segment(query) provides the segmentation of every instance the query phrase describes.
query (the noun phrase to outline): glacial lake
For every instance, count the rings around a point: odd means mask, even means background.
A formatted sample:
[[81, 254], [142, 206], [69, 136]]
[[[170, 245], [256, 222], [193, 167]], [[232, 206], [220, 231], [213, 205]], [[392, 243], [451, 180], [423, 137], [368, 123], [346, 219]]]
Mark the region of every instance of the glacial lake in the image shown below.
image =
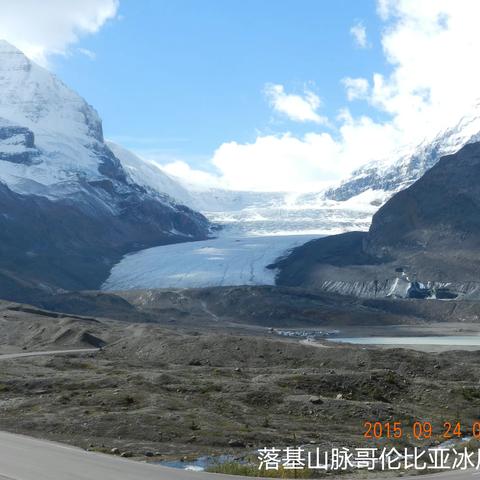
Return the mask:
[[403, 336], [389, 337], [346, 337], [328, 338], [328, 340], [332, 342], [357, 344], [366, 345], [426, 345], [449, 346], [480, 346], [480, 335], [458, 336], [451, 335], [453, 336], [411, 336], [407, 337]]

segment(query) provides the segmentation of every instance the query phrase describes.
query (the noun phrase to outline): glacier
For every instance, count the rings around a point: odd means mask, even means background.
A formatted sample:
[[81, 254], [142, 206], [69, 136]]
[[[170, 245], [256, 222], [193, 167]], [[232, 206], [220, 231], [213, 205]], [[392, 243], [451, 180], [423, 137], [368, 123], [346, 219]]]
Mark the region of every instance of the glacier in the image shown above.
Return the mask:
[[[280, 203], [275, 205], [270, 204], [223, 212], [203, 212], [209, 219], [222, 227], [215, 238], [196, 242], [155, 247], [127, 255], [113, 267], [110, 276], [102, 288], [107, 291], [155, 288], [191, 288], [215, 286], [252, 285], [275, 285], [276, 271], [266, 267], [292, 249], [318, 237], [346, 231], [350, 229], [367, 230], [376, 207], [370, 203], [352, 202], [341, 203], [328, 201], [313, 205]], [[363, 198], [370, 199], [367, 194]]]
[[181, 243], [150, 248], [127, 255], [112, 268], [110, 275], [101, 288], [108, 291], [119, 290], [159, 288], [191, 288], [213, 286], [254, 285], [270, 285], [275, 283], [276, 272], [266, 267], [293, 248], [320, 236], [344, 232], [352, 229], [367, 230], [374, 212], [386, 198], [378, 192], [367, 190], [349, 201], [339, 202], [316, 198], [306, 199], [304, 195], [284, 192], [256, 192], [223, 190], [218, 188], [195, 190], [184, 185], [181, 180], [170, 177], [157, 164], [143, 160], [131, 152], [109, 141], [109, 146], [121, 163], [131, 180], [153, 192], [162, 193], [200, 211], [211, 223], [221, 228], [215, 232], [216, 238], [185, 244]]
[[309, 235], [271, 236], [237, 236], [228, 231], [217, 238], [188, 244], [175, 244], [143, 250], [135, 254], [127, 255], [120, 263], [113, 267], [110, 277], [103, 286], [103, 290], [122, 290], [156, 288], [190, 288], [219, 286], [275, 284], [275, 271], [264, 268], [287, 251], [316, 237]]
[[[405, 145], [391, 158], [371, 162], [362, 167], [341, 183], [323, 192], [293, 194], [282, 192], [236, 192], [217, 189], [198, 191], [186, 188], [187, 192], [170, 189], [172, 195], [176, 195], [188, 205], [195, 206], [211, 221], [224, 227], [217, 239], [211, 239], [192, 253], [191, 246], [158, 247], [126, 257], [114, 267], [110, 277], [104, 285], [106, 289], [122, 288], [181, 287], [252, 284], [274, 284], [276, 274], [265, 267], [294, 247], [316, 237], [350, 231], [368, 231], [372, 216], [392, 195], [415, 182], [444, 155], [452, 154], [466, 144], [480, 140], [480, 103], [451, 126], [419, 145]], [[118, 155], [127, 170], [131, 167], [136, 169], [135, 181], [154, 189], [156, 185], [152, 178], [142, 177], [141, 170], [135, 166], [140, 160]], [[207, 256], [200, 252], [217, 251], [219, 255]], [[157, 184], [167, 190], [163, 180]]]

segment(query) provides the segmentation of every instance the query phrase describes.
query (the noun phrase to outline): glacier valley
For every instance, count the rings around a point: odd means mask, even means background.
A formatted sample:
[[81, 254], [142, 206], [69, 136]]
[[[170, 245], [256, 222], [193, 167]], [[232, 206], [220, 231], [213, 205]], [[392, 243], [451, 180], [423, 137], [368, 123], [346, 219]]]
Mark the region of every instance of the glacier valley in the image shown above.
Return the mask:
[[318, 237], [350, 230], [367, 230], [376, 207], [367, 201], [370, 195], [362, 195], [362, 203], [358, 198], [351, 202], [341, 202], [323, 201], [316, 204], [297, 204], [296, 199], [287, 195], [280, 204], [278, 195], [264, 194], [264, 206], [257, 204], [237, 210], [217, 211], [203, 211], [204, 215], [212, 222], [221, 226], [214, 239], [154, 247], [125, 256], [112, 270], [110, 276], [103, 286], [104, 291], [156, 288], [187, 288], [244, 285], [274, 285], [276, 271], [266, 267], [292, 249]]

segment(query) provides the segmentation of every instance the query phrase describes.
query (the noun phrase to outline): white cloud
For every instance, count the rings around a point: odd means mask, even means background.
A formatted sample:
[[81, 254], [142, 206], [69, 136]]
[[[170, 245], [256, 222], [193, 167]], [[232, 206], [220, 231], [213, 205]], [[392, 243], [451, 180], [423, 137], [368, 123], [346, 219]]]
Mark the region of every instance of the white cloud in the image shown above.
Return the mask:
[[[234, 142], [225, 143], [217, 149], [213, 156], [212, 163], [221, 173], [221, 181], [227, 188], [243, 190], [278, 191], [297, 189], [300, 185], [304, 189], [317, 189], [325, 186], [326, 179], [331, 179], [334, 175], [335, 168], [333, 163], [322, 161], [322, 152], [327, 159], [337, 156], [336, 147], [329, 134], [310, 133], [299, 139], [287, 133], [279, 136], [259, 136], [253, 143], [241, 144]], [[301, 159], [301, 167], [299, 168], [299, 159]]]
[[96, 53], [88, 49], [82, 48], [78, 48], [77, 51], [86, 57], [91, 60], [95, 60], [96, 58]]
[[0, 38], [5, 39], [23, 51], [27, 56], [44, 65], [47, 63], [48, 56], [52, 54], [65, 54], [70, 46], [78, 41], [81, 36], [97, 32], [107, 20], [115, 17], [119, 4], [119, 0], [0, 0]]
[[362, 22], [358, 21], [350, 29], [350, 33], [354, 40], [356, 46], [360, 48], [367, 48], [368, 44], [366, 28]]
[[392, 122], [403, 134], [406, 141], [418, 141], [454, 124], [461, 115], [468, 113], [477, 102], [480, 96], [480, 65], [476, 60], [480, 46], [480, 38], [477, 19], [480, 15], [480, 2], [473, 0], [422, 0], [413, 2], [408, 0], [393, 1], [383, 0], [379, 2], [379, 10], [388, 27], [382, 41], [386, 58], [394, 67], [392, 73], [387, 76], [377, 74], [373, 75], [373, 89], [370, 101], [378, 108], [392, 115]]
[[320, 124], [325, 124], [329, 121], [317, 112], [321, 104], [320, 99], [315, 93], [305, 88], [304, 95], [291, 94], [287, 94], [283, 85], [275, 84], [267, 84], [265, 87], [265, 93], [271, 105], [274, 110], [285, 115], [291, 120], [299, 122], [312, 122]]
[[342, 82], [346, 89], [347, 94], [347, 98], [351, 101], [357, 99], [365, 99], [367, 96], [369, 88], [369, 83], [367, 79], [363, 78], [355, 78], [347, 77], [342, 80]]
[[226, 188], [222, 184], [220, 178], [217, 176], [201, 170], [194, 169], [187, 163], [180, 160], [176, 160], [163, 165], [159, 164], [158, 160], [154, 162], [161, 167], [166, 173], [174, 177], [180, 178], [182, 180], [187, 184], [198, 187], [217, 188]]
[[345, 110], [342, 115], [342, 124], [339, 130], [339, 138], [335, 139], [330, 133], [308, 133], [300, 138], [291, 134], [260, 136], [252, 143], [240, 144], [233, 142], [225, 143], [213, 154], [212, 163], [220, 173], [218, 182], [228, 188], [242, 190], [267, 191], [318, 191], [330, 185], [335, 181], [349, 173], [352, 169], [368, 162], [373, 158], [383, 158], [391, 153], [391, 147], [398, 142], [398, 132], [390, 125], [377, 124], [367, 117], [354, 118]]
[[341, 176], [348, 174], [353, 166], [359, 166], [369, 161], [373, 155], [379, 158], [389, 154], [391, 143], [395, 141], [396, 130], [391, 127], [374, 124], [368, 117], [353, 119], [347, 110], [342, 113], [343, 124], [340, 129], [341, 140], [336, 140], [328, 133], [308, 133], [300, 138], [290, 134], [258, 136], [252, 143], [241, 144], [236, 142], [224, 143], [215, 151], [210, 164], [216, 168], [216, 174], [194, 169], [184, 162], [176, 160], [161, 166], [166, 172], [195, 186], [225, 188], [235, 190], [268, 191], [318, 191], [330, 185]]

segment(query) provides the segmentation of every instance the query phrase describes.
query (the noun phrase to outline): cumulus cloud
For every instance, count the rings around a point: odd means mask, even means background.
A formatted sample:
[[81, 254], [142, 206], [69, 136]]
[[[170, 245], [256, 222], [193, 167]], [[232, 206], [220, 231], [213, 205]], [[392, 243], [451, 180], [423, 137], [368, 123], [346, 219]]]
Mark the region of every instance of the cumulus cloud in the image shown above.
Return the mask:
[[178, 160], [165, 164], [161, 167], [169, 174], [183, 180], [190, 185], [201, 187], [213, 187], [237, 190], [262, 191], [318, 191], [330, 185], [341, 176], [347, 175], [354, 164], [358, 166], [370, 161], [372, 155], [382, 158], [389, 154], [391, 145], [396, 142], [397, 131], [390, 126], [377, 125], [367, 117], [354, 119], [346, 109], [342, 114], [342, 125], [339, 132], [340, 140], [336, 140], [328, 133], [308, 133], [300, 137], [289, 133], [258, 136], [253, 142], [244, 144], [232, 141], [221, 145], [214, 153], [210, 163], [218, 172], [215, 174], [191, 168], [187, 163]]
[[357, 21], [350, 29], [350, 33], [354, 40], [355, 45], [360, 48], [367, 48], [368, 46], [367, 34], [366, 29], [363, 22]]
[[163, 169], [169, 175], [180, 179], [190, 186], [196, 187], [215, 188], [225, 188], [225, 185], [222, 185], [221, 179], [217, 176], [208, 172], [192, 168], [189, 164], [181, 160], [175, 160], [162, 165], [157, 159], [153, 161]]
[[49, 55], [56, 54], [65, 54], [70, 46], [78, 41], [83, 35], [96, 33], [104, 24], [108, 20], [115, 17], [119, 4], [118, 0], [15, 0], [0, 0], [0, 38], [7, 40], [23, 51], [29, 57], [43, 65], [47, 64]]
[[288, 133], [277, 135], [258, 136], [254, 142], [245, 144], [234, 142], [225, 143], [218, 148], [212, 157], [212, 163], [219, 171], [219, 183], [227, 188], [239, 190], [270, 191], [319, 191], [350, 172], [353, 166], [360, 166], [370, 161], [372, 157], [383, 158], [391, 153], [391, 146], [398, 142], [398, 132], [390, 125], [375, 124], [368, 116], [354, 119], [346, 109], [342, 114], [342, 124], [339, 130], [339, 138], [335, 139], [330, 133], [308, 133], [300, 137]]
[[273, 109], [277, 112], [285, 115], [291, 120], [299, 122], [312, 122], [320, 124], [325, 124], [329, 121], [317, 112], [321, 104], [320, 99], [315, 93], [305, 88], [304, 95], [291, 94], [287, 94], [283, 85], [277, 84], [267, 84], [265, 87], [265, 93]]
[[475, 61], [480, 45], [480, 37], [476, 20], [480, 14], [480, 3], [473, 0], [458, 0], [454, 2], [446, 0], [395, 1], [381, 0], [378, 4], [378, 10], [386, 26], [382, 41], [385, 57], [393, 67], [390, 75], [372, 74], [372, 89], [368, 99], [370, 104], [391, 116], [391, 124], [400, 132], [403, 143], [416, 143], [429, 138], [446, 128], [454, 126], [460, 117], [471, 113], [478, 103], [480, 95], [480, 65]]
[[[302, 185], [302, 189], [317, 189], [325, 186], [326, 179], [333, 178], [335, 167], [328, 162], [322, 162], [318, 155], [320, 151], [325, 153], [330, 159], [336, 156], [336, 145], [328, 134], [309, 133], [300, 139], [288, 133], [278, 136], [273, 135], [265, 136], [259, 136], [253, 143], [241, 144], [234, 142], [225, 143], [217, 149], [213, 156], [212, 163], [221, 173], [221, 182], [229, 188], [243, 190], [278, 191], [291, 190], [292, 185]], [[300, 169], [298, 163], [299, 157], [303, 160]]]

